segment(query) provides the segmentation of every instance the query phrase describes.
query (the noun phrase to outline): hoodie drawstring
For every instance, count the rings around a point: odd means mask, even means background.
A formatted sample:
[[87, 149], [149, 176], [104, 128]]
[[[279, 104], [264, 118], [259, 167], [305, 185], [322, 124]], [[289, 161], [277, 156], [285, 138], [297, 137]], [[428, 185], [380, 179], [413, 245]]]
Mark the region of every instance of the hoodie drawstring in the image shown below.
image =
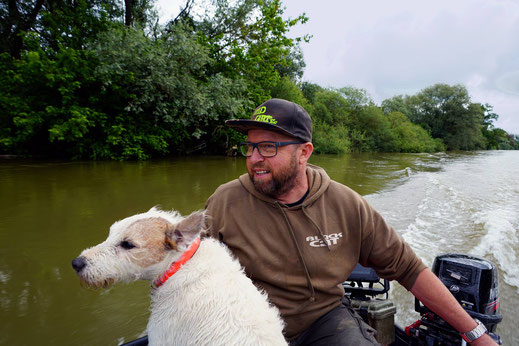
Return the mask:
[[300, 262], [303, 266], [309, 289], [311, 294], [309, 298], [303, 305], [299, 307], [298, 312], [301, 311], [312, 302], [316, 301], [315, 300], [315, 291], [313, 286], [311, 282], [309, 271], [302, 255], [302, 253], [298, 244], [292, 227], [283, 209], [279, 203], [275, 201], [276, 206], [279, 208], [284, 218], [287, 225], [294, 244], [295, 245]]
[[304, 205], [301, 206], [303, 212], [305, 215], [313, 224], [317, 229], [321, 238], [321, 239], [326, 246], [329, 251], [331, 251], [331, 248], [329, 244], [326, 240], [322, 231], [315, 221], [313, 220], [307, 212]]

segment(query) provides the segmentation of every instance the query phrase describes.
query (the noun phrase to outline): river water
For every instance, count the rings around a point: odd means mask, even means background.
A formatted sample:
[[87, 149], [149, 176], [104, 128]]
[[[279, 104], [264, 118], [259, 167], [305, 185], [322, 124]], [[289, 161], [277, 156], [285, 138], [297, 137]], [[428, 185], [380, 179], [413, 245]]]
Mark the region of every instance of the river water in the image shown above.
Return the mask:
[[[6, 160], [0, 161], [0, 344], [23, 345], [42, 344], [65, 345], [113, 345], [134, 339], [145, 330], [148, 316], [149, 283], [143, 282], [116, 286], [105, 291], [81, 288], [70, 263], [82, 250], [105, 240], [112, 222], [159, 205], [166, 209], [175, 209], [184, 214], [203, 207], [207, 198], [217, 186], [238, 176], [246, 170], [244, 158], [193, 157], [146, 162], [65, 162]], [[409, 243], [426, 264], [431, 265], [437, 253], [458, 252], [482, 256], [494, 262], [500, 270], [500, 293], [503, 321], [497, 328], [505, 344], [516, 344], [519, 339], [517, 320], [519, 316], [519, 178], [519, 151], [492, 151], [486, 152], [435, 154], [364, 154], [337, 156], [312, 156], [311, 162], [325, 168], [332, 178], [349, 186], [363, 195]], [[398, 307], [397, 322], [406, 325], [416, 320], [413, 296], [397, 284], [392, 284], [391, 297]]]

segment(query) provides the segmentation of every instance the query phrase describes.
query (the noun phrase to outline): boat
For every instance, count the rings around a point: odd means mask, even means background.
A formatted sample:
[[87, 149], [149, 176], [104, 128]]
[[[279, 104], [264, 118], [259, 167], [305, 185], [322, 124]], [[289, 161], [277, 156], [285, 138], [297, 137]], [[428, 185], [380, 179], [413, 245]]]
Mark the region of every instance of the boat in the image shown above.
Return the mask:
[[[439, 345], [452, 346], [467, 345], [455, 329], [415, 298], [415, 311], [420, 314], [420, 318], [409, 326], [401, 327], [393, 321], [397, 309], [389, 298], [390, 282], [380, 278], [373, 269], [364, 267], [358, 264], [348, 279], [343, 284], [345, 291], [344, 299], [349, 300], [352, 306], [367, 323], [377, 330], [377, 341], [383, 345], [406, 346], [430, 346]], [[496, 266], [489, 260], [469, 255], [453, 253], [448, 253], [437, 256], [434, 261], [432, 268], [433, 273], [442, 281], [470, 316], [479, 320], [486, 326], [489, 334], [497, 344], [502, 345], [500, 337], [496, 332], [496, 328], [502, 319], [499, 304], [498, 271]], [[148, 346], [148, 338], [145, 336], [122, 345], [125, 346]]]

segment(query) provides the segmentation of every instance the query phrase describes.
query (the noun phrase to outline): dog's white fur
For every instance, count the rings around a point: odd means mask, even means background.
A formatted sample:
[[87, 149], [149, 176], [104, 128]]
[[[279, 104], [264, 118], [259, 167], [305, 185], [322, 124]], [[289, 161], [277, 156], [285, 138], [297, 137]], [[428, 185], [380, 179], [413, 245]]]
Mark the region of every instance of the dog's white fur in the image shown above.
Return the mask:
[[[267, 295], [256, 288], [226, 247], [214, 239], [204, 238], [194, 256], [176, 273], [161, 286], [151, 290], [151, 313], [148, 326], [149, 345], [287, 345], [282, 333], [283, 324], [277, 309], [268, 302]], [[153, 208], [147, 212], [132, 216], [112, 224], [108, 238], [103, 243], [83, 251], [80, 256], [86, 260], [86, 266], [77, 273], [83, 283], [91, 287], [105, 287], [120, 281], [155, 280], [187, 249], [193, 240], [203, 232], [204, 212], [196, 212], [185, 218], [176, 212], [168, 212]], [[136, 247], [127, 250], [129, 244]]]

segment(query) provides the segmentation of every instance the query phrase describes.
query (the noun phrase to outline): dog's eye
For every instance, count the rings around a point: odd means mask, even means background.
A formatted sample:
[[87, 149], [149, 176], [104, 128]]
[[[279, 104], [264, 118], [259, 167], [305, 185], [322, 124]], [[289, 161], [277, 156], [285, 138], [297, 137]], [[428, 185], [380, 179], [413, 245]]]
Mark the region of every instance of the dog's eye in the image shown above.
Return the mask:
[[134, 244], [126, 240], [122, 241], [121, 242], [119, 245], [120, 246], [123, 248], [128, 250], [137, 247]]

